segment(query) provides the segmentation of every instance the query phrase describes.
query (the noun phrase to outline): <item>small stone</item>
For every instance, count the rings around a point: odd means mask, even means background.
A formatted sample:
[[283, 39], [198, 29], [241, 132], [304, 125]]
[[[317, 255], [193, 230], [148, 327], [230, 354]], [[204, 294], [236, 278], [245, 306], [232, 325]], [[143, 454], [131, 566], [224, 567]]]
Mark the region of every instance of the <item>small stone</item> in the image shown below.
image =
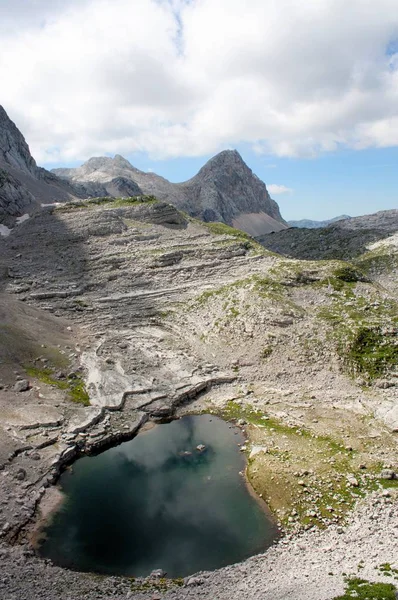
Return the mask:
[[31, 459], [37, 461], [41, 459], [40, 454], [36, 452], [35, 452], [30, 455], [30, 457]]
[[352, 476], [348, 476], [347, 479], [347, 481], [351, 487], [359, 487], [359, 483], [357, 479], [356, 478]]
[[17, 392], [23, 392], [28, 390], [29, 388], [29, 383], [26, 379], [22, 379], [22, 380], [17, 381], [14, 386], [14, 391]]
[[164, 570], [160, 569], [156, 569], [152, 571], [150, 575], [151, 578], [162, 578], [166, 576], [167, 574]]
[[391, 469], [383, 469], [380, 474], [380, 479], [389, 480], [394, 480], [396, 477], [396, 473]]
[[187, 586], [194, 587], [202, 585], [204, 583], [202, 578], [197, 577], [189, 577], [184, 580], [184, 584]]
[[196, 448], [199, 452], [203, 452], [206, 448], [207, 447], [203, 444], [199, 444]]
[[15, 476], [16, 479], [20, 481], [21, 481], [25, 480], [26, 476], [26, 472], [25, 469], [21, 468], [19, 468]]

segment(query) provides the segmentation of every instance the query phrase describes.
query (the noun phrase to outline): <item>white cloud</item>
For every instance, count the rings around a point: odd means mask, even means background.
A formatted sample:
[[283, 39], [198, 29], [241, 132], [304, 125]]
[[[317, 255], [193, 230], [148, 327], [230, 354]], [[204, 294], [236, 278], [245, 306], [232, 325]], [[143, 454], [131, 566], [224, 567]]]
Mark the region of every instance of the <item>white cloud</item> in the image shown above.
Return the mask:
[[293, 192], [293, 189], [290, 188], [283, 185], [271, 184], [267, 186], [268, 192], [269, 192], [271, 196], [276, 195], [284, 194]]
[[4, 107], [22, 130], [39, 162], [82, 160], [92, 155], [118, 153], [147, 152], [154, 158], [203, 155], [246, 142], [257, 151], [282, 156], [311, 156], [343, 147], [360, 148], [398, 145], [398, 55], [388, 55], [386, 49], [398, 35], [398, 13], [395, 0], [306, 0], [247, 0], [129, 0], [15, 0], [0, 3], [0, 77]]

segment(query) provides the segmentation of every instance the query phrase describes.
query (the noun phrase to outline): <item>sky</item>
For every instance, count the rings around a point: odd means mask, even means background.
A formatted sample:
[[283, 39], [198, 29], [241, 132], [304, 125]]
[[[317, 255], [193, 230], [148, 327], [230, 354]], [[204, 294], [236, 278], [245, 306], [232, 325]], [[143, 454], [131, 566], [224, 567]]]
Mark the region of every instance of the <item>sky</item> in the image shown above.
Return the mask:
[[175, 182], [191, 178], [209, 157], [226, 148], [237, 148], [250, 168], [264, 181], [286, 219], [326, 219], [341, 214], [357, 215], [398, 207], [398, 19], [397, 0], [197, 0], [0, 0], [0, 102], [25, 136], [38, 163], [47, 168], [78, 165], [92, 156], [122, 154], [141, 170], [152, 170]]

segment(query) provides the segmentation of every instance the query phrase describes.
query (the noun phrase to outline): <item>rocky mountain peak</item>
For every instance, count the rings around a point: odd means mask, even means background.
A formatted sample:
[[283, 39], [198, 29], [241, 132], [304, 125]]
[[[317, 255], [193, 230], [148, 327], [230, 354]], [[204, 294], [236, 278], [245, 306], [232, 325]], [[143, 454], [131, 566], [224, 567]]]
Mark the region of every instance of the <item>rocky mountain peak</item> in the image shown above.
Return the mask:
[[237, 150], [224, 150], [219, 153], [210, 159], [200, 170], [198, 174], [218, 170], [218, 169], [228, 167], [248, 169], [246, 164]]
[[193, 178], [184, 184], [190, 198], [190, 204], [188, 212], [206, 221], [222, 221], [255, 236], [287, 228], [280, 214], [278, 205], [271, 198], [264, 183], [258, 178], [246, 164], [237, 150], [226, 150], [221, 152], [207, 162]]
[[134, 168], [129, 161], [122, 156], [118, 154], [117, 153], [114, 157], [113, 161], [115, 165], [117, 165], [123, 168], [134, 170]]

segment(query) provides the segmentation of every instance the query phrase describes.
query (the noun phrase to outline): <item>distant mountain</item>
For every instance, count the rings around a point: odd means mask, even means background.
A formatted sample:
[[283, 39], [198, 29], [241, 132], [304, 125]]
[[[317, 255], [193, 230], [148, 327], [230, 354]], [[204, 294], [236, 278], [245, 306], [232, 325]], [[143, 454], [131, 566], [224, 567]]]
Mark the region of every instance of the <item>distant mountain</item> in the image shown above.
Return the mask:
[[331, 224], [341, 220], [349, 219], [352, 218], [348, 215], [340, 215], [329, 220], [319, 221], [305, 219], [288, 221], [288, 225], [291, 227], [312, 229], [325, 227]]
[[205, 221], [220, 221], [245, 231], [255, 236], [288, 228], [280, 214], [278, 205], [269, 195], [265, 185], [246, 165], [237, 151], [226, 150], [220, 153], [208, 161], [192, 179], [183, 183], [174, 184], [157, 174], [144, 172], [132, 166], [126, 159], [117, 154], [114, 158], [105, 157], [91, 158], [80, 167], [69, 169], [54, 169], [52, 172], [59, 177], [67, 179], [71, 183], [97, 182], [107, 186], [117, 178], [134, 183], [146, 194], [153, 195], [172, 204], [191, 215]]

